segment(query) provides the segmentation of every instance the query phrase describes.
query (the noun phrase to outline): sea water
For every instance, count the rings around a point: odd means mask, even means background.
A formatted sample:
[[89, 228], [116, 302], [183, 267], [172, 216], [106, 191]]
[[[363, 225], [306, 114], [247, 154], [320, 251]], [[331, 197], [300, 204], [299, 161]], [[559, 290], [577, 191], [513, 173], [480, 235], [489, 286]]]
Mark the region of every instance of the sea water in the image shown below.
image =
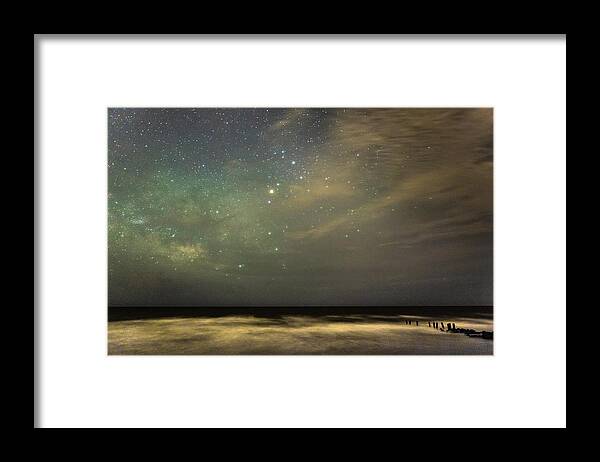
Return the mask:
[[458, 328], [493, 331], [493, 322], [491, 318], [461, 318], [445, 319], [409, 316], [358, 315], [330, 316], [302, 316], [298, 315], [266, 317], [247, 315], [217, 317], [178, 317], [108, 322], [108, 354], [113, 355], [489, 355], [493, 354], [493, 341], [440, 330], [429, 326], [429, 322], [454, 322]]

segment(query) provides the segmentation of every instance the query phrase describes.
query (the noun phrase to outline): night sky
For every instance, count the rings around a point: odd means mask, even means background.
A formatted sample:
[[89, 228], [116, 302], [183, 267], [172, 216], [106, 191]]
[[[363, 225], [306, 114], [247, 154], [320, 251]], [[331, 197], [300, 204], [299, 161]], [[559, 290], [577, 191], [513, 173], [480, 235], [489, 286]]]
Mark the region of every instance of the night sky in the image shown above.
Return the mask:
[[153, 109], [117, 108], [108, 110], [108, 258], [109, 306], [403, 305], [492, 305], [493, 158], [492, 109]]

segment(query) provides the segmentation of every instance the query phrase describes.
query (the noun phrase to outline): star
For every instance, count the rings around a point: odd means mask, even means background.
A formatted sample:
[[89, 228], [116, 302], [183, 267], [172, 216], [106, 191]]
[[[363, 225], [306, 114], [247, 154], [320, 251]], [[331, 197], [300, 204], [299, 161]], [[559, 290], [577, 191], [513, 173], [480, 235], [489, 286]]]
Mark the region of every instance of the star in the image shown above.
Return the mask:
[[359, 305], [462, 304], [491, 304], [492, 230], [492, 112], [486, 109], [318, 108], [311, 109], [285, 108], [112, 108], [108, 110], [108, 241], [109, 303], [123, 306], [230, 305], [334, 305], [340, 302]]

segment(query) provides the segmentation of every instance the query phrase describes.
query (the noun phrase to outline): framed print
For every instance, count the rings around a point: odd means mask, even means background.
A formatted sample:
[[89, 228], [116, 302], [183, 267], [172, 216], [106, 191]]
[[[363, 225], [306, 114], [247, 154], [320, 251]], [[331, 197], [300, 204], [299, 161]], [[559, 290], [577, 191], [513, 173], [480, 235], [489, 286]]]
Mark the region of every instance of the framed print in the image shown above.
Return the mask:
[[34, 427], [43, 428], [433, 428], [566, 427], [566, 36], [408, 35], [370, 36], [44, 35], [34, 35]]

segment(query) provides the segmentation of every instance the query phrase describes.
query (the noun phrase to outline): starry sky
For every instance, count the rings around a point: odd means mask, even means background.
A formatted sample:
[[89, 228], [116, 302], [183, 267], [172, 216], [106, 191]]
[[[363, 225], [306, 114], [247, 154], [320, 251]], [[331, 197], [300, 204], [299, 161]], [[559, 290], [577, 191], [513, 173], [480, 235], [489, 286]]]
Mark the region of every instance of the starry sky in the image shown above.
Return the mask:
[[493, 231], [493, 114], [490, 108], [428, 109], [362, 108], [259, 108], [255, 109], [211, 108], [112, 108], [108, 110], [108, 292], [110, 306], [295, 306], [386, 305], [403, 306], [458, 305], [492, 305]]

